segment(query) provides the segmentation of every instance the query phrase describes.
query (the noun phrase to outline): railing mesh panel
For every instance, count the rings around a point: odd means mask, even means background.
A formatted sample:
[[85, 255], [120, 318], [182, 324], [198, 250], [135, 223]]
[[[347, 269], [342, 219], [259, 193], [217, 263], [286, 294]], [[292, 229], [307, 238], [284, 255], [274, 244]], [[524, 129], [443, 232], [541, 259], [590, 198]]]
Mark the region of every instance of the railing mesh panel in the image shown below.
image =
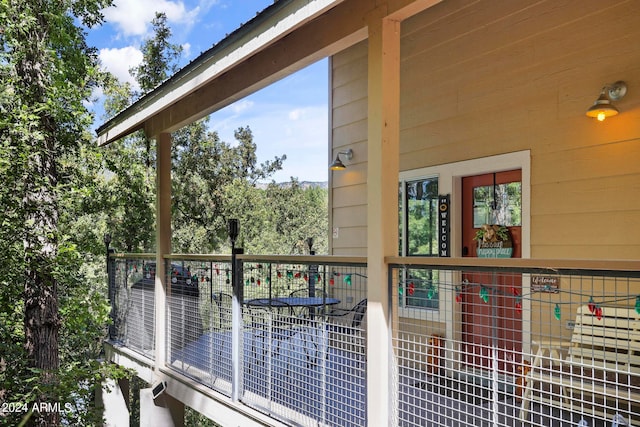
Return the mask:
[[393, 291], [397, 298], [394, 331], [394, 349], [398, 368], [397, 407], [398, 424], [404, 426], [547, 426], [611, 426], [638, 425], [640, 417], [640, 283], [637, 278], [558, 273], [553, 271], [533, 272], [506, 272], [499, 270], [444, 270], [431, 267], [397, 267], [392, 269]]
[[173, 368], [226, 395], [231, 395], [232, 367], [231, 319], [232, 301], [231, 266], [227, 261], [184, 261], [172, 260], [167, 266], [168, 283], [169, 289], [167, 300], [167, 363]]
[[155, 342], [155, 304], [154, 291], [155, 263], [146, 259], [128, 258], [111, 258], [110, 263], [110, 280], [112, 304], [112, 316], [113, 324], [111, 330], [111, 339], [124, 345], [131, 349], [152, 359], [154, 358]]
[[[366, 425], [366, 270], [362, 265], [280, 264], [244, 261], [240, 283], [243, 294], [239, 327], [239, 348], [232, 348], [233, 318], [233, 288], [230, 262], [224, 262], [171, 259], [167, 264], [167, 364], [172, 368], [230, 397], [237, 387], [240, 400], [245, 404], [292, 425], [336, 425], [357, 426]], [[240, 384], [233, 384], [234, 356], [241, 369]]]
[[244, 391], [242, 399], [246, 404], [280, 419], [296, 425], [328, 425], [359, 426], [366, 425], [366, 270], [363, 266], [273, 264], [272, 263], [244, 263], [243, 273], [244, 287]]
[[[390, 394], [392, 426], [611, 426], [640, 425], [640, 285], [639, 272], [556, 269], [499, 268], [423, 265], [392, 265], [388, 284], [392, 297], [392, 377], [396, 379]], [[234, 291], [230, 259], [214, 261], [209, 257], [199, 260], [191, 258], [167, 260], [167, 333], [165, 350], [167, 366], [217, 391], [291, 425], [367, 426], [367, 391], [376, 384], [367, 384], [367, 277], [365, 265], [306, 261], [301, 263], [242, 260], [236, 298], [238, 311], [234, 317]], [[132, 257], [113, 257], [110, 266], [110, 295], [113, 305], [110, 339], [153, 359], [155, 346], [154, 315], [155, 261]], [[240, 367], [235, 378], [233, 366]]]

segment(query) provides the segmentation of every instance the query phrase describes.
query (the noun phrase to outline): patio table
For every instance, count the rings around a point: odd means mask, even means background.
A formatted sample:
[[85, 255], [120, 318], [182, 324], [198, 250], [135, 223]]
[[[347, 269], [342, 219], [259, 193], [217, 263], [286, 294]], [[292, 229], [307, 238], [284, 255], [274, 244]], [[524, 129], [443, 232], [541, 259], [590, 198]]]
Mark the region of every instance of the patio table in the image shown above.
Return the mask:
[[310, 307], [308, 308], [334, 305], [340, 304], [340, 300], [335, 298], [323, 297], [275, 297], [273, 298], [257, 298], [245, 300], [245, 305], [253, 307], [273, 307], [277, 308], [288, 307]]

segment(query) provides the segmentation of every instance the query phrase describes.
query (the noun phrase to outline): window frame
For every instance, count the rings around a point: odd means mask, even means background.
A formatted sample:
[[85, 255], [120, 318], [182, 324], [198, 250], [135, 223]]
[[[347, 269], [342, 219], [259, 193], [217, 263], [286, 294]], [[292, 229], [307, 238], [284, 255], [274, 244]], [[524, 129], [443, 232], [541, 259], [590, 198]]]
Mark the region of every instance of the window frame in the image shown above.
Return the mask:
[[[399, 176], [399, 239], [399, 251], [401, 256], [408, 256], [409, 238], [408, 240], [409, 226], [409, 210], [407, 192], [407, 184], [414, 182], [432, 179], [437, 179], [437, 184], [438, 188], [436, 198], [440, 195], [440, 174], [434, 173], [423, 175], [416, 175], [410, 172], [401, 172]], [[401, 314], [416, 310], [422, 313], [427, 312], [433, 315], [439, 313], [441, 300], [439, 289], [437, 295], [438, 299], [437, 303], [437, 307], [428, 307], [413, 305], [407, 305], [407, 300], [411, 297], [404, 292], [399, 297], [399, 306]], [[424, 257], [439, 257], [437, 244], [433, 254], [412, 254], [409, 256]], [[401, 275], [401, 283], [407, 283], [407, 269], [403, 269]], [[437, 234], [438, 215], [434, 217], [434, 228]]]
[[[530, 258], [530, 210], [531, 154], [530, 150], [523, 150], [514, 152], [466, 160], [402, 171], [399, 174], [399, 184], [407, 180], [415, 180], [426, 177], [438, 176], [438, 194], [443, 195], [450, 194], [450, 257], [461, 257], [462, 251], [461, 233], [462, 215], [461, 206], [461, 181], [463, 177], [504, 170], [521, 169], [522, 173], [521, 203], [522, 213], [522, 243], [522, 258]], [[454, 324], [446, 317], [455, 312], [455, 304], [453, 292], [444, 288], [439, 294], [439, 310], [408, 307], [399, 304], [399, 316], [403, 317], [436, 322], [446, 322], [447, 336], [455, 336]], [[441, 271], [439, 280], [443, 283], [455, 283], [461, 279], [449, 271]], [[523, 292], [528, 291], [528, 282], [523, 278]], [[399, 206], [399, 221], [403, 219], [401, 213], [405, 206]], [[529, 316], [528, 307], [524, 307], [524, 316]], [[523, 336], [525, 340], [529, 331], [523, 331]]]

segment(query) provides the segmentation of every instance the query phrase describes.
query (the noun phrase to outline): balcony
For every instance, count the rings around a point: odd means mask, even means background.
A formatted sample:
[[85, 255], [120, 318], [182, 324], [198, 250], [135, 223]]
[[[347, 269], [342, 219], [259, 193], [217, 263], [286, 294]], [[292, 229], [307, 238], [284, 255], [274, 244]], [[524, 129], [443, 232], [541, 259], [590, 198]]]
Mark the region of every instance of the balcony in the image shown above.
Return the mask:
[[[392, 387], [388, 392], [392, 425], [411, 426], [572, 425], [635, 425], [640, 419], [640, 273], [631, 263], [522, 260], [491, 260], [440, 258], [390, 258], [387, 284], [391, 301], [390, 373]], [[260, 422], [275, 425], [322, 425], [367, 426], [367, 396], [377, 387], [367, 364], [380, 349], [367, 348], [367, 304], [369, 279], [363, 258], [267, 256], [238, 255], [235, 267], [230, 256], [166, 255], [166, 302], [160, 310], [156, 307], [155, 258], [128, 254], [112, 256], [110, 266], [110, 291], [114, 323], [107, 346], [117, 360], [135, 361], [136, 366], [157, 369], [181, 387], [178, 398], [191, 406], [190, 390], [247, 417], [263, 417]], [[164, 316], [165, 334], [156, 333], [157, 315]]]

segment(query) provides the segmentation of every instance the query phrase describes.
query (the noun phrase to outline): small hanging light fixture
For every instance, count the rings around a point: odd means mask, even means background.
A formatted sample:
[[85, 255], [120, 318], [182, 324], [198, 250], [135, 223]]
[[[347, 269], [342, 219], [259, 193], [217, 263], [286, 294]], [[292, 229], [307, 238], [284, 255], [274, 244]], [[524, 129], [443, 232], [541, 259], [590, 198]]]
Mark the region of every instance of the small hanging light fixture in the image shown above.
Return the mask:
[[346, 169], [346, 165], [341, 161], [340, 156], [340, 155], [344, 155], [345, 156], [347, 160], [351, 160], [353, 156], [353, 149], [349, 149], [345, 151], [340, 151], [336, 156], [336, 158], [334, 162], [329, 166], [330, 170], [342, 170]]
[[627, 87], [625, 81], [618, 81], [614, 83], [603, 87], [598, 98], [590, 108], [586, 112], [586, 116], [596, 118], [600, 121], [604, 121], [606, 117], [610, 117], [618, 114], [619, 110], [610, 101], [617, 101], [626, 95]]

